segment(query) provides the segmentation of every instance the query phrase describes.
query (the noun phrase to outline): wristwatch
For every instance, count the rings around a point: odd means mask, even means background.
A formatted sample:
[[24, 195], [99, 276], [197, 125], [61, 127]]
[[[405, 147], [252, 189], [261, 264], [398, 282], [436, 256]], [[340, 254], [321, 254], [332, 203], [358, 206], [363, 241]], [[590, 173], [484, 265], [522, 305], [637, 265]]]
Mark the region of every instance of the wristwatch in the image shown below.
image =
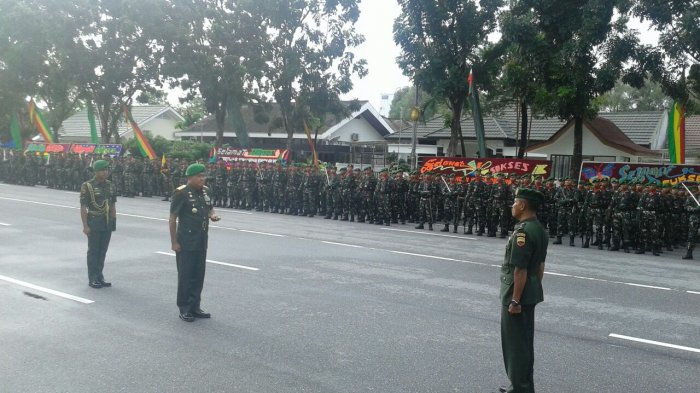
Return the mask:
[[514, 299], [511, 299], [510, 303], [509, 304], [509, 305], [520, 306], [520, 303]]

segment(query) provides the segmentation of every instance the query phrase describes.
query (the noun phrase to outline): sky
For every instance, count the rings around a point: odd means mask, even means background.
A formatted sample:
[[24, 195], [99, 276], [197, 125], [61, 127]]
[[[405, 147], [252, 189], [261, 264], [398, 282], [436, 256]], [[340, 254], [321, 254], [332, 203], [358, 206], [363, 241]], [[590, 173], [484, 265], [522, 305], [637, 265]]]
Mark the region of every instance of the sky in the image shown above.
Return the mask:
[[[357, 31], [365, 36], [365, 42], [353, 50], [356, 57], [367, 60], [368, 75], [361, 79], [356, 76], [353, 80], [354, 86], [351, 92], [341, 98], [346, 99], [356, 99], [369, 102], [379, 111], [381, 95], [387, 93], [391, 94], [401, 87], [412, 85], [410, 79], [404, 76], [396, 63], [396, 59], [400, 54], [400, 50], [393, 40], [393, 23], [395, 19], [401, 12], [397, 0], [362, 0], [360, 4], [361, 15], [356, 25]], [[658, 38], [658, 34], [647, 25], [637, 20], [632, 20], [630, 26], [640, 31], [640, 40], [646, 44], [654, 44]], [[172, 104], [177, 105], [177, 96], [183, 92], [176, 90], [168, 93], [168, 99]]]

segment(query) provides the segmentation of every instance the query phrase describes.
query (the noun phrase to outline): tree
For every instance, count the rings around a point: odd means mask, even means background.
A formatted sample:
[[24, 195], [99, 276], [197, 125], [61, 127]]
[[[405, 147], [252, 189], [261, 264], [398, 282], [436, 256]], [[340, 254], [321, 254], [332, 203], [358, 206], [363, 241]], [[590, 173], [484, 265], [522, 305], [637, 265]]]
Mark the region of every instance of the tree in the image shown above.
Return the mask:
[[260, 98], [256, 86], [258, 81], [262, 79], [265, 61], [262, 56], [264, 32], [261, 15], [251, 11], [255, 1], [228, 1], [208, 0], [202, 1], [170, 0], [163, 3], [160, 20], [163, 25], [153, 26], [153, 34], [163, 48], [165, 59], [162, 67], [163, 73], [173, 85], [183, 88], [188, 94], [186, 101], [201, 96], [207, 112], [215, 115], [217, 127], [216, 146], [223, 146], [223, 134], [227, 117], [231, 122], [240, 142], [248, 134], [241, 113], [241, 105], [258, 102]]
[[665, 66], [659, 69], [655, 76], [656, 80], [660, 81], [665, 92], [675, 100], [690, 102], [689, 111], [700, 111], [694, 103], [700, 96], [700, 3], [696, 0], [636, 0], [634, 10], [635, 14], [645, 20], [649, 20], [661, 33], [660, 37], [659, 48], [665, 52]]
[[[627, 28], [629, 9], [627, 0], [560, 0], [545, 2], [537, 0], [523, 0], [524, 5], [533, 11], [535, 20], [545, 42], [551, 52], [551, 57], [547, 65], [544, 82], [546, 101], [551, 104], [545, 111], [557, 115], [562, 119], [575, 119], [574, 140], [571, 175], [576, 177], [582, 160], [582, 132], [584, 119], [594, 117], [595, 109], [592, 103], [595, 98], [613, 88], [618, 78], [638, 88], [644, 81], [644, 64], [639, 65], [648, 59], [643, 47], [640, 47], [636, 33]], [[638, 65], [630, 64], [627, 68], [623, 67], [629, 59], [635, 59]]]
[[595, 99], [594, 104], [599, 110], [609, 112], [634, 111], [661, 111], [669, 107], [672, 100], [664, 94], [663, 90], [660, 84], [647, 80], [642, 88], [634, 88], [625, 84], [618, 80], [613, 89]]
[[102, 141], [107, 144], [113, 139], [119, 141], [118, 127], [123, 118], [123, 106], [131, 106], [138, 93], [154, 93], [159, 83], [159, 66], [162, 62], [162, 53], [152, 36], [146, 34], [146, 26], [152, 23], [163, 23], [156, 20], [152, 1], [139, 2], [133, 1], [93, 0], [86, 3], [90, 14], [81, 27], [80, 36], [73, 38], [81, 44], [80, 78], [78, 84], [81, 90], [81, 96], [93, 103], [100, 120], [99, 128]]
[[[389, 114], [389, 118], [396, 119], [400, 119], [403, 109], [403, 120], [409, 119], [411, 110], [415, 105], [415, 97], [416, 91], [414, 86], [400, 88], [396, 91], [393, 97]], [[451, 112], [442, 99], [435, 99], [426, 92], [420, 91], [419, 95], [422, 114], [423, 119], [430, 119], [438, 115], [447, 115]]]
[[506, 97], [505, 104], [509, 106], [517, 106], [520, 119], [520, 131], [518, 141], [518, 158], [523, 158], [528, 142], [529, 131], [528, 124], [528, 111], [534, 111], [537, 105], [536, 100], [547, 96], [542, 91], [542, 86], [550, 57], [550, 51], [542, 33], [537, 26], [537, 17], [534, 11], [523, 1], [513, 1], [509, 9], [501, 13], [500, 24], [502, 34], [500, 42], [496, 45], [495, 52], [501, 55], [503, 66], [499, 81], [494, 90], [497, 94]]
[[291, 151], [294, 131], [303, 129], [313, 116], [320, 120], [328, 110], [335, 114], [347, 113], [348, 108], [340, 102], [339, 96], [352, 90], [351, 76], [356, 75], [362, 77], [366, 75], [365, 60], [357, 59], [351, 49], [363, 42], [364, 38], [356, 32], [354, 26], [359, 16], [358, 0], [264, 0], [258, 2], [258, 11], [265, 16], [265, 28], [268, 43], [265, 47], [266, 68], [264, 85], [265, 91], [270, 92], [281, 109], [281, 117], [273, 120], [287, 131], [287, 149]]
[[477, 81], [482, 86], [487, 83], [488, 74], [484, 66], [494, 63], [484, 61], [484, 50], [488, 46], [487, 37], [495, 29], [497, 11], [503, 4], [503, 0], [448, 0], [436, 2], [428, 2], [420, 0], [398, 0], [403, 13], [394, 21], [394, 40], [401, 47], [402, 53], [396, 60], [404, 74], [412, 79], [415, 85], [435, 98], [446, 102], [451, 112], [451, 136], [447, 154], [455, 155], [457, 151], [457, 144], [461, 136], [461, 115], [468, 93], [467, 77], [471, 68], [475, 70]]

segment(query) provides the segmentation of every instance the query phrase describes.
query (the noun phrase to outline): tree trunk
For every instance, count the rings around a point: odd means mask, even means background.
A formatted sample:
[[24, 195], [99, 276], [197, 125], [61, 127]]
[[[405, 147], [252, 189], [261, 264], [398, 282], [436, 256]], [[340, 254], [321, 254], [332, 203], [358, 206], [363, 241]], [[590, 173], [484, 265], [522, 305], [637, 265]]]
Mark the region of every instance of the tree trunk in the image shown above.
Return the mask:
[[226, 106], [224, 102], [217, 107], [217, 109], [215, 112], [216, 123], [217, 127], [216, 136], [215, 147], [219, 147], [223, 145], [223, 136], [225, 124], [226, 112]]
[[527, 105], [523, 100], [521, 103], [521, 122], [520, 137], [517, 157], [520, 159], [524, 158], [525, 150], [527, 146], [528, 140], [528, 117], [527, 119], [528, 109]]
[[450, 157], [455, 157], [458, 147], [458, 143], [460, 143], [461, 127], [461, 115], [464, 102], [464, 98], [459, 98], [451, 103], [452, 109], [450, 128], [450, 140], [447, 151], [446, 155]]
[[570, 171], [570, 176], [573, 180], [578, 178], [582, 161], [582, 135], [583, 117], [579, 116], [575, 117], [574, 135], [573, 158], [572, 156]]

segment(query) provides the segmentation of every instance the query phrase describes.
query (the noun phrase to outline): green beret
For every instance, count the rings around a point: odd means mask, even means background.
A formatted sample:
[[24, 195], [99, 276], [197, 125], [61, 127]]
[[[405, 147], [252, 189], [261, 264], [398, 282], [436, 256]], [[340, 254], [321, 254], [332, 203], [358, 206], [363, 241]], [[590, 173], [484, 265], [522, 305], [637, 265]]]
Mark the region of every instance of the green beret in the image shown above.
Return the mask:
[[341, 169], [340, 167], [340, 172], [343, 173], [347, 171], [347, 168], [343, 167]]
[[372, 171], [372, 167], [370, 166], [365, 168], [364, 167], [364, 171]]
[[193, 164], [192, 164], [187, 167], [185, 175], [189, 177], [189, 176], [193, 176], [198, 174], [204, 172], [206, 168], [205, 167], [204, 165], [197, 163]]
[[597, 178], [593, 178], [592, 180], [591, 178], [591, 183], [599, 183], [601, 180]]
[[380, 170], [380, 173], [386, 173], [390, 172], [388, 170], [388, 168], [382, 168], [384, 169]]
[[540, 192], [534, 189], [524, 188], [518, 188], [515, 198], [528, 200], [533, 202], [539, 205], [544, 201], [544, 195]]
[[108, 169], [108, 165], [107, 161], [103, 160], [98, 160], [93, 163], [93, 170], [96, 171], [101, 171], [106, 170]]
[[505, 176], [505, 174], [501, 172], [500, 172], [496, 174], [497, 175], [495, 176], [500, 178]]

